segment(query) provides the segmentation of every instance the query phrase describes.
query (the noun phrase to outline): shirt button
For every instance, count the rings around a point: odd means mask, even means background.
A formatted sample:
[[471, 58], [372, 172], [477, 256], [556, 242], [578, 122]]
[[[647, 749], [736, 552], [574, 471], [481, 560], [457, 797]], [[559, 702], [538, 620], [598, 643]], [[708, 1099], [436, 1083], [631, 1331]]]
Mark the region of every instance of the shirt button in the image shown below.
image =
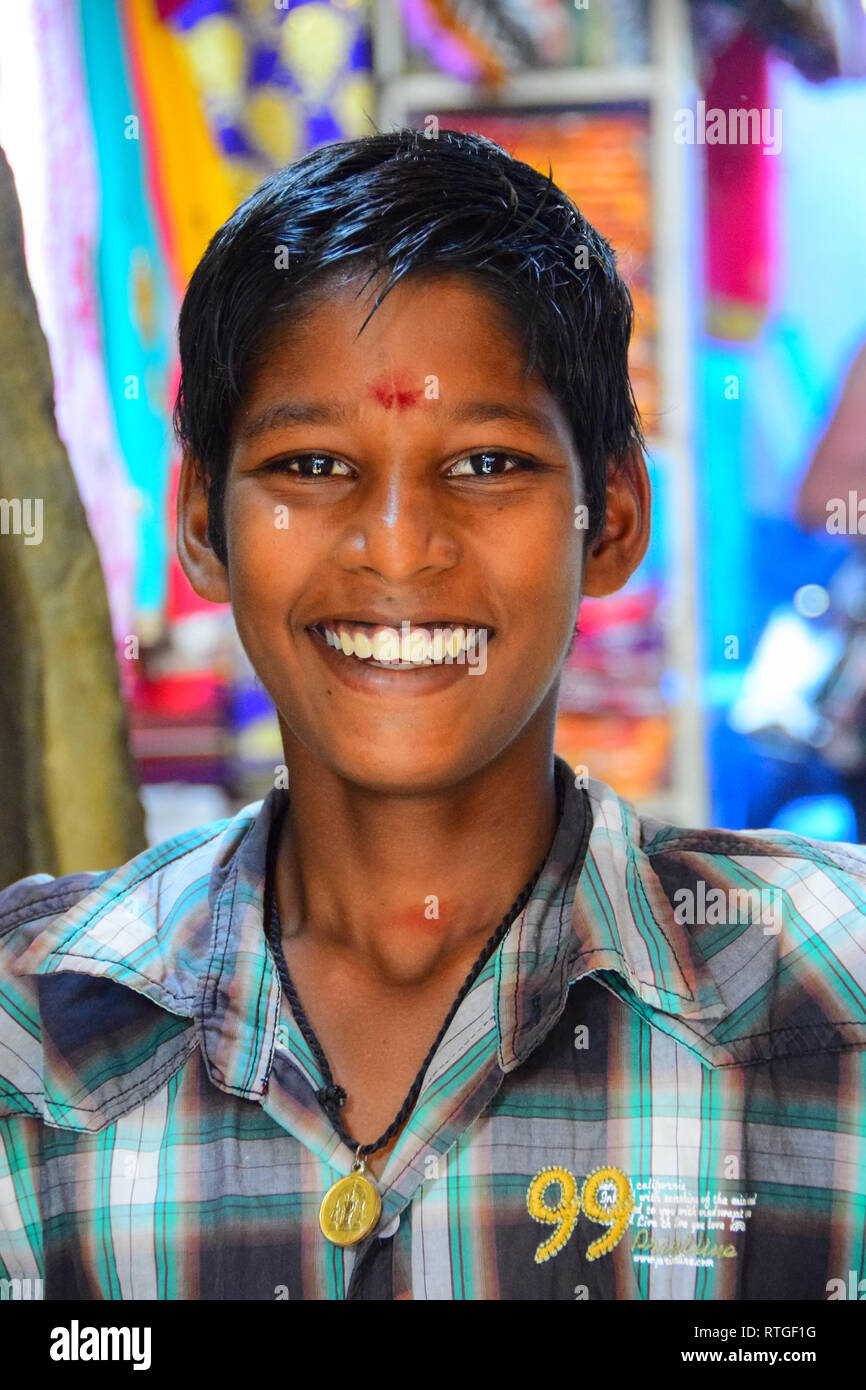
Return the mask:
[[386, 1240], [391, 1238], [397, 1233], [400, 1223], [400, 1217], [398, 1214], [380, 1230], [378, 1234], [380, 1240]]

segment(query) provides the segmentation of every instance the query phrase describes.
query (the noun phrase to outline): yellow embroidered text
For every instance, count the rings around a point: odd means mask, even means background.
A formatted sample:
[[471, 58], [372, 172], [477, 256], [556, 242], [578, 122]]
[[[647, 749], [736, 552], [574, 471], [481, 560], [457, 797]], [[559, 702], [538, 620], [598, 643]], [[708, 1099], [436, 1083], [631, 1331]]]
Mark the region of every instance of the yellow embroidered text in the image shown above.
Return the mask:
[[[554, 1166], [543, 1170], [534, 1178], [527, 1192], [527, 1206], [529, 1213], [537, 1222], [557, 1225], [556, 1231], [537, 1248], [535, 1262], [540, 1263], [557, 1254], [570, 1237], [580, 1210], [581, 1201], [574, 1176], [566, 1169]], [[552, 1207], [545, 1202], [546, 1193], [555, 1183], [560, 1189], [559, 1201]]]
[[581, 1195], [584, 1211], [590, 1220], [610, 1228], [607, 1234], [594, 1241], [587, 1249], [587, 1259], [592, 1260], [610, 1252], [618, 1243], [628, 1226], [634, 1202], [630, 1181], [623, 1171], [607, 1165], [594, 1171], [586, 1178]]
[[[592, 1242], [586, 1252], [588, 1260], [596, 1259], [615, 1248], [628, 1226], [634, 1202], [630, 1180], [623, 1171], [611, 1166], [603, 1166], [588, 1174], [579, 1194], [576, 1179], [567, 1168], [551, 1165], [535, 1175], [527, 1191], [527, 1208], [532, 1218], [543, 1224], [555, 1225], [556, 1229], [550, 1237], [539, 1245], [534, 1257], [537, 1264], [555, 1256], [566, 1245], [574, 1229], [581, 1206], [591, 1221], [609, 1228], [607, 1234]], [[558, 1199], [552, 1205], [546, 1200], [549, 1189], [555, 1185], [560, 1189]]]

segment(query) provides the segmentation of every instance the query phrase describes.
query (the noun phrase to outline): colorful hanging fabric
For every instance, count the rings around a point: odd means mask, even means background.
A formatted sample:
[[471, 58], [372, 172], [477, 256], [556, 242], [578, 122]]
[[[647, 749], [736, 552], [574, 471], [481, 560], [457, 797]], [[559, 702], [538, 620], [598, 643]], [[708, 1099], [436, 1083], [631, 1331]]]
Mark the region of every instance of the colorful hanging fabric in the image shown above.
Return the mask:
[[[494, 89], [502, 86], [511, 72], [524, 67], [539, 67], [552, 58], [547, 35], [534, 31], [546, 29], [561, 42], [566, 31], [559, 15], [551, 17], [548, 4], [540, 5], [534, 0], [533, 10], [489, 0], [480, 6], [472, 0], [402, 0], [402, 17], [410, 46], [427, 54], [434, 66], [469, 83], [476, 83]], [[536, 18], [540, 9], [545, 11], [544, 21], [539, 25]], [[552, 18], [549, 28], [545, 21]]]
[[301, 0], [277, 4], [272, 0], [161, 0], [160, 11], [185, 47], [200, 97], [232, 178], [237, 201], [267, 175], [317, 145], [374, 131], [374, 110], [367, 0]]
[[[114, 421], [103, 365], [102, 329], [96, 275], [100, 190], [82, 59], [76, 0], [34, 0], [3, 17], [4, 79], [16, 118], [4, 136], [13, 166], [18, 165], [22, 193], [34, 192], [34, 199], [22, 196], [29, 270], [51, 356], [58, 428], [66, 445], [92, 533], [100, 554], [116, 641], [121, 645], [133, 622], [133, 575], [136, 551], [134, 501]], [[29, 65], [30, 81], [18, 84]]]
[[238, 200], [231, 174], [211, 134], [201, 103], [187, 48], [160, 19], [152, 0], [123, 0], [124, 27], [131, 79], [147, 136], [143, 149], [153, 207], [179, 298], [212, 235], [232, 212]]
[[[721, 339], [749, 341], [757, 337], [767, 316], [770, 298], [773, 249], [775, 244], [774, 217], [778, 154], [762, 141], [714, 143], [705, 143], [706, 177], [705, 231], [706, 243], [707, 332]], [[780, 125], [782, 113], [769, 111], [766, 51], [746, 28], [742, 30], [725, 51], [719, 54], [704, 96], [708, 135], [713, 114], [752, 109], [764, 117], [769, 131]]]
[[134, 594], [139, 634], [159, 626], [165, 589], [167, 544], [164, 510], [172, 443], [168, 426], [177, 300], [148, 193], [146, 148], [149, 136], [135, 91], [130, 84], [128, 55], [120, 8], [96, 0], [79, 0], [80, 30], [102, 194], [102, 211], [97, 260], [105, 367], [120, 441], [128, 472], [138, 494], [138, 557]]

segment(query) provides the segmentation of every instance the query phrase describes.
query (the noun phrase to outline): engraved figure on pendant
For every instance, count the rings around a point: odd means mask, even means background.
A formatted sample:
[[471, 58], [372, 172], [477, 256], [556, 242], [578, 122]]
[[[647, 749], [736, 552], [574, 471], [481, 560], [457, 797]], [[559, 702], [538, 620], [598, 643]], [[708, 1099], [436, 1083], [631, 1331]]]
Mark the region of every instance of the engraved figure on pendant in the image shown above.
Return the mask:
[[363, 1191], [358, 1183], [353, 1183], [351, 1189], [338, 1199], [333, 1211], [333, 1222], [337, 1229], [345, 1231], [357, 1230], [364, 1224], [365, 1208], [365, 1199]]

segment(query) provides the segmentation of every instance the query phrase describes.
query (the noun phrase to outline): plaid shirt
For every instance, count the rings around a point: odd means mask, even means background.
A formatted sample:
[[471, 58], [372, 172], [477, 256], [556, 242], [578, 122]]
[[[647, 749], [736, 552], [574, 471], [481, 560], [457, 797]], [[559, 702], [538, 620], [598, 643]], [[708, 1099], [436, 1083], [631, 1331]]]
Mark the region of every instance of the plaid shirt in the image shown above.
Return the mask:
[[333, 1246], [317, 1226], [322, 1194], [353, 1162], [315, 1095], [324, 1080], [289, 1011], [264, 937], [262, 901], [268, 831], [288, 792], [277, 789], [233, 818], [182, 835], [107, 873], [28, 877], [0, 893], [0, 1276], [0, 1296], [97, 1299], [822, 1299], [866, 1294], [866, 933], [863, 926], [866, 851], [780, 833], [681, 829], [642, 816], [599, 781], [581, 788], [557, 756], [565, 807], [545, 866], [529, 901], [464, 999], [430, 1065], [419, 1098], [381, 1177], [382, 1213], [376, 1229], [355, 1246]]

